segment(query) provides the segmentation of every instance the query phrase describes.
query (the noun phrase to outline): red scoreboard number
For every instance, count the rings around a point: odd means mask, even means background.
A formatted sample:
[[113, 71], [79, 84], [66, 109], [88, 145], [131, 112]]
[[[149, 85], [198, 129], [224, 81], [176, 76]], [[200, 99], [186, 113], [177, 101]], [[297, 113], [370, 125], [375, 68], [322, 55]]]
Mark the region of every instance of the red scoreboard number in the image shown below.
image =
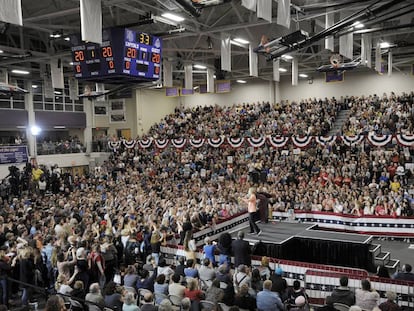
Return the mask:
[[108, 47], [103, 47], [102, 50], [102, 55], [105, 59], [107, 57], [111, 57], [113, 56], [112, 47], [110, 46], [106, 46]]
[[74, 58], [75, 62], [77, 62], [84, 61], [85, 59], [84, 51], [80, 51], [82, 50], [78, 51], [75, 51], [74, 54]]
[[151, 61], [154, 63], [159, 64], [161, 59], [161, 57], [159, 53], [152, 53]]
[[133, 59], [136, 59], [137, 55], [137, 50], [134, 48], [128, 47], [126, 51], [126, 57]]

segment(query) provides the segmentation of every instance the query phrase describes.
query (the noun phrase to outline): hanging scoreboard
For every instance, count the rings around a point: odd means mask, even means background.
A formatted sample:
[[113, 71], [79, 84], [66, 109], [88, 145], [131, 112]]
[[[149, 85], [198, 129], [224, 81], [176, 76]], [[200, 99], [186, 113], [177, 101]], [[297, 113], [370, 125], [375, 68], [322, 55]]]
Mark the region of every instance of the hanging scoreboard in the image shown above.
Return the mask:
[[103, 40], [102, 45], [91, 43], [78, 44], [72, 47], [72, 57], [74, 73], [76, 78], [88, 80], [112, 78], [116, 76], [129, 77], [141, 80], [157, 80], [160, 78], [161, 66], [162, 42], [160, 38], [148, 34], [127, 29], [114, 28], [103, 31]]

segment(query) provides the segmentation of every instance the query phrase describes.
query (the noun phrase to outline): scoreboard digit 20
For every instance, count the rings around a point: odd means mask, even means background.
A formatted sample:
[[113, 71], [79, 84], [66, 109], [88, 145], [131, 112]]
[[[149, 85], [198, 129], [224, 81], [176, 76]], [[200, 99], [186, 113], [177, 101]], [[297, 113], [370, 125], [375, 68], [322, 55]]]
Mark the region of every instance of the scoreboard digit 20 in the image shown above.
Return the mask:
[[160, 38], [145, 33], [137, 32], [127, 29], [116, 28], [104, 30], [102, 45], [91, 43], [80, 44], [72, 47], [72, 57], [74, 73], [76, 78], [88, 80], [111, 78], [118, 76], [129, 77], [141, 80], [158, 80], [160, 76], [162, 52], [162, 42]]

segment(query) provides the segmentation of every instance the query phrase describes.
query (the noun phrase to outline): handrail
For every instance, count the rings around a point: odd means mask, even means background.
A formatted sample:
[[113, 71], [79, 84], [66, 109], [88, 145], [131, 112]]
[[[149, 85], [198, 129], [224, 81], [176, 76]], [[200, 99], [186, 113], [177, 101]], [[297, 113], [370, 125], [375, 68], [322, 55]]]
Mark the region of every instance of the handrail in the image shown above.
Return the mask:
[[[47, 289], [25, 282], [6, 276], [6, 280], [29, 287], [33, 289], [37, 292], [43, 295], [45, 298], [47, 300], [51, 294]], [[84, 304], [91, 304], [96, 306], [101, 310], [116, 311], [116, 310], [105, 305], [103, 306], [91, 301], [65, 294], [59, 293], [55, 294], [61, 296], [75, 300]]]
[[50, 293], [45, 289], [46, 288], [41, 287], [25, 282], [23, 282], [19, 280], [12, 278], [8, 276], [5, 276], [6, 280], [9, 281], [29, 287], [42, 294], [43, 294], [47, 299]]

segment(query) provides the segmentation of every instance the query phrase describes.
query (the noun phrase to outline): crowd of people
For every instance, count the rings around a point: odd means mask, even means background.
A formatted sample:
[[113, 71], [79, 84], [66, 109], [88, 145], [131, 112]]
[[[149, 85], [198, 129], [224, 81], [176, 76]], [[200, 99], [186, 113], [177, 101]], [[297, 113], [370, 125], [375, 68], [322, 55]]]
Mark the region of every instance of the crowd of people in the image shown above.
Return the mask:
[[[249, 196], [254, 192], [261, 202], [268, 198], [270, 211], [306, 210], [360, 215], [398, 216], [413, 215], [414, 188], [408, 184], [412, 173], [406, 166], [406, 159], [400, 146], [394, 145], [388, 150], [361, 144], [350, 147], [338, 140], [325, 146], [312, 145], [298, 152], [291, 146], [281, 150], [265, 145], [259, 148], [243, 147], [237, 149], [226, 147], [215, 148], [205, 145], [199, 148], [187, 147], [181, 150], [170, 147], [160, 150], [155, 149], [127, 148], [117, 150], [106, 162], [83, 176], [64, 174], [56, 167], [51, 168], [28, 165], [22, 175], [27, 176], [29, 186], [22, 188], [14, 180], [15, 191], [1, 194], [0, 229], [0, 275], [9, 276], [21, 281], [23, 304], [28, 304], [32, 294], [29, 283], [88, 300], [86, 293], [99, 305], [108, 296], [120, 306], [131, 305], [135, 297], [115, 285], [114, 281], [137, 291], [142, 288], [151, 290], [142, 303], [150, 305], [156, 300], [156, 287], [166, 295], [171, 287], [198, 305], [201, 300], [213, 300], [231, 306], [255, 301], [257, 307], [267, 311], [267, 301], [272, 301], [272, 308], [290, 297], [285, 293], [275, 294], [274, 288], [277, 276], [281, 277], [281, 271], [268, 271], [263, 275], [264, 267], [251, 267], [250, 263], [237, 262], [234, 270], [230, 270], [231, 238], [227, 235], [220, 239], [217, 247], [210, 241], [206, 241], [210, 255], [209, 261], [196, 262], [193, 232], [215, 224], [247, 209]], [[344, 98], [339, 100], [309, 100], [296, 104], [283, 103], [279, 106], [264, 104], [227, 108], [210, 107], [178, 111], [150, 130], [149, 136], [170, 137], [186, 135], [192, 137], [221, 135], [292, 134], [323, 134], [328, 131], [340, 106], [349, 105], [350, 99]], [[169, 267], [163, 259], [159, 248], [167, 243], [183, 244], [188, 260]], [[17, 288], [2, 278], [2, 304], [9, 304], [9, 293], [17, 293]], [[202, 280], [200, 274], [204, 267], [214, 270], [215, 279]], [[297, 307], [306, 306], [306, 296], [304, 301], [289, 301]], [[217, 264], [211, 253], [214, 248], [221, 257]], [[212, 281], [207, 290], [202, 281]]]
[[46, 138], [39, 141], [37, 145], [37, 151], [38, 155], [60, 154], [71, 153], [76, 153], [85, 152], [86, 149], [78, 137], [74, 136], [75, 137], [69, 137], [66, 139], [55, 140], [51, 140]]
[[298, 103], [294, 102], [283, 101], [279, 104], [271, 105], [267, 102], [251, 104], [234, 105], [230, 107], [209, 106], [183, 109], [176, 109], [174, 113], [167, 116], [159, 123], [150, 128], [148, 136], [156, 138], [169, 138], [184, 137], [189, 138], [214, 137], [225, 135], [232, 137], [255, 137], [263, 135], [324, 135], [328, 133], [334, 122], [341, 105], [335, 98], [319, 100], [315, 98], [304, 100]]

